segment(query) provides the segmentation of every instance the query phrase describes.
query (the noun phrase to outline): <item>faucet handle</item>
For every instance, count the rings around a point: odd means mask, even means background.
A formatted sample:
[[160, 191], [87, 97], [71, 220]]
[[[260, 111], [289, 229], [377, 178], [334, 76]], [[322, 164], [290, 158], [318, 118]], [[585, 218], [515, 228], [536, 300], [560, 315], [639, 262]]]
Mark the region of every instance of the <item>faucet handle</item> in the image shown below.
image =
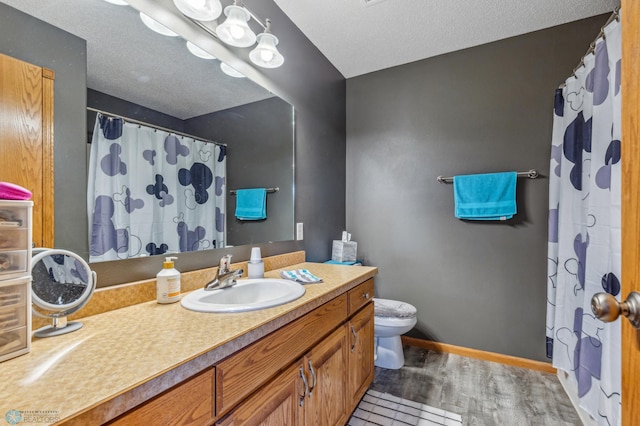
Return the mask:
[[227, 254], [220, 259], [219, 268], [219, 273], [227, 273], [229, 270], [230, 263], [232, 255], [231, 254]]

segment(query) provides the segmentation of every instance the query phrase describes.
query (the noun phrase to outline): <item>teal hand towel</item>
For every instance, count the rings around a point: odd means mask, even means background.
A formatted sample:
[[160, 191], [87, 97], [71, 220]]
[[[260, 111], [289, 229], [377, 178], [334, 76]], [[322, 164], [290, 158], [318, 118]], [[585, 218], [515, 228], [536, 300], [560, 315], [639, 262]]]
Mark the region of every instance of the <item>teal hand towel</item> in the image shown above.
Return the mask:
[[510, 220], [517, 211], [516, 200], [516, 188], [517, 172], [504, 172], [502, 173], [494, 173], [471, 175], [454, 176], [453, 182], [454, 188], [455, 218], [470, 220]]
[[236, 193], [236, 207], [235, 216], [240, 220], [259, 220], [266, 219], [266, 188], [254, 188], [252, 189], [238, 189]]
[[323, 282], [322, 279], [312, 274], [309, 270], [305, 269], [296, 269], [298, 270], [282, 271], [280, 273], [281, 278], [290, 280], [298, 282], [302, 284], [317, 283]]

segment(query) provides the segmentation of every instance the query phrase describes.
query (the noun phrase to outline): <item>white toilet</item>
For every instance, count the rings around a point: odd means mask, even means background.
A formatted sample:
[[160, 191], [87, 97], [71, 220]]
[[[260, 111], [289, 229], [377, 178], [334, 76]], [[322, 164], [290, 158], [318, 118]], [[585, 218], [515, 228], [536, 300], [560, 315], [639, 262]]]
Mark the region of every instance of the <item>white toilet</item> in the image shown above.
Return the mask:
[[417, 311], [415, 307], [407, 303], [393, 300], [386, 299], [374, 298], [374, 324], [375, 346], [374, 354], [375, 366], [388, 369], [400, 369], [404, 364], [404, 355], [400, 336], [413, 328], [417, 321], [416, 315]]

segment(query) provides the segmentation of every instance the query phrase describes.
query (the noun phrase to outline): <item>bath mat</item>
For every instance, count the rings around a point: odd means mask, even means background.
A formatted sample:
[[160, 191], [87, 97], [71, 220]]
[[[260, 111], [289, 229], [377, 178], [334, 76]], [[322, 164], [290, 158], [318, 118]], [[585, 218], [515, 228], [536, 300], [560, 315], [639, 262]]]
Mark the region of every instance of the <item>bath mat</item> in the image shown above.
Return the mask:
[[412, 401], [400, 398], [387, 393], [383, 393], [372, 390], [368, 390], [346, 425], [353, 426], [435, 426], [462, 426], [462, 419], [460, 415]]

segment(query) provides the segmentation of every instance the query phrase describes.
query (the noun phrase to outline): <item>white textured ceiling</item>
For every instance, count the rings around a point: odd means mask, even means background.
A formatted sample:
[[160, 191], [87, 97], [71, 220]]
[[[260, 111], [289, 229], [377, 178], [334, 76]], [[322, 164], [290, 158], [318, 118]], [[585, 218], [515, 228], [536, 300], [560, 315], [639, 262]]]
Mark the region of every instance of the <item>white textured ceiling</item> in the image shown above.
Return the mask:
[[[87, 41], [87, 87], [182, 119], [186, 119], [271, 97], [271, 93], [246, 78], [239, 79], [222, 74], [217, 60], [202, 60], [189, 53], [182, 37], [167, 37], [154, 33], [143, 25], [136, 10], [130, 7], [117, 6], [101, 0], [0, 0], [6, 4], [75, 35]], [[154, 0], [159, 5], [174, 8], [170, 0]]]
[[[619, 4], [619, 0], [370, 0], [366, 7], [364, 0], [273, 0], [344, 76], [348, 78], [430, 57], [612, 11]], [[184, 119], [270, 97], [270, 93], [247, 79], [237, 80], [220, 73], [218, 61], [198, 60], [188, 53], [181, 38], [167, 38], [151, 32], [142, 25], [136, 11], [129, 7], [118, 7], [101, 0], [0, 0], [5, 3], [87, 40], [88, 87]], [[152, 8], [176, 9], [170, 0], [143, 1]], [[263, 0], [244, 0], [248, 7]], [[277, 22], [273, 30], [277, 36]], [[224, 5], [232, 0], [223, 0]]]
[[619, 4], [618, 0], [374, 0], [365, 5], [365, 0], [274, 0], [284, 12], [343, 75], [348, 78], [466, 48], [546, 28], [612, 11]]

